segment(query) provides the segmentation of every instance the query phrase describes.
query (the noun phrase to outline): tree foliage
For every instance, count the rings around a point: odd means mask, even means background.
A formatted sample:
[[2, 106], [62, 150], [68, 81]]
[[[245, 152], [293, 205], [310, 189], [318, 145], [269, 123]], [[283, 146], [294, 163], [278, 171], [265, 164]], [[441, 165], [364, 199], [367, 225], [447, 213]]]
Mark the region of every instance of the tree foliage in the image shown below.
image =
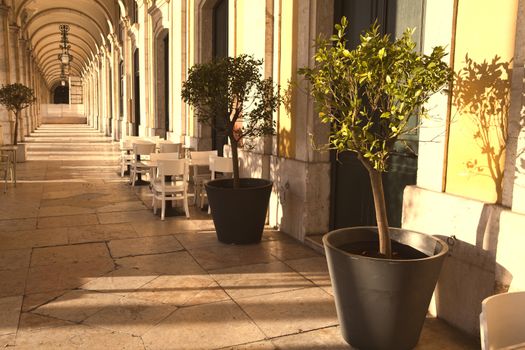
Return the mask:
[[360, 42], [355, 49], [348, 49], [345, 35], [347, 20], [343, 17], [340, 24], [335, 25], [337, 33], [328, 40], [320, 38], [317, 43], [318, 47], [314, 57], [315, 63], [314, 68], [304, 68], [299, 71], [310, 81], [312, 95], [315, 99], [320, 118], [323, 122], [331, 125], [328, 147], [339, 152], [350, 151], [355, 153], [368, 171], [372, 185], [380, 242], [380, 252], [390, 258], [391, 250], [381, 173], [386, 171], [388, 158], [393, 150], [394, 144], [400, 136], [414, 130], [409, 122], [412, 117], [427, 115], [424, 106], [430, 96], [444, 87], [451, 78], [451, 71], [443, 60], [446, 55], [443, 47], [435, 47], [430, 55], [421, 54], [415, 51], [416, 46], [411, 37], [415, 30], [407, 29], [400, 38], [392, 41], [388, 35], [382, 35], [378, 23], [374, 24], [360, 36]]
[[3, 105], [6, 109], [15, 113], [15, 124], [13, 138], [13, 144], [17, 145], [18, 131], [18, 127], [21, 111], [29, 106], [36, 101], [33, 89], [19, 83], [12, 84], [4, 85], [0, 88], [0, 105]]
[[237, 57], [228, 57], [215, 60], [208, 63], [194, 65], [190, 68], [188, 78], [183, 84], [182, 93], [183, 101], [195, 107], [197, 116], [200, 121], [211, 126], [228, 137], [231, 142], [234, 173], [234, 187], [237, 187], [239, 182], [238, 147], [243, 138], [249, 138], [275, 134], [275, 123], [273, 119], [273, 114], [277, 109], [280, 103], [279, 89], [275, 87], [271, 78], [263, 79], [261, 74], [262, 60], [257, 60], [247, 55], [241, 55]]

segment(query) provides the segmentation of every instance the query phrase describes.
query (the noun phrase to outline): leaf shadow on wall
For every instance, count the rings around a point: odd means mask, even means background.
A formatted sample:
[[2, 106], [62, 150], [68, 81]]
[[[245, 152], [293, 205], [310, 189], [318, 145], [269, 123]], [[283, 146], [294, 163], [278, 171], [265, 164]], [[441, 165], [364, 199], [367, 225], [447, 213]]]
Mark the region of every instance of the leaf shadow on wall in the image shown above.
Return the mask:
[[454, 74], [453, 103], [459, 113], [470, 117], [475, 125], [474, 129], [473, 138], [481, 150], [481, 155], [468, 160], [465, 165], [470, 175], [490, 176], [493, 181], [495, 191], [497, 196], [496, 203], [501, 203], [502, 199], [503, 164], [508, 136], [508, 126], [507, 122], [510, 104], [510, 90], [511, 62], [501, 61], [501, 57], [495, 55], [491, 61], [476, 62], [466, 54], [465, 59], [465, 66]]

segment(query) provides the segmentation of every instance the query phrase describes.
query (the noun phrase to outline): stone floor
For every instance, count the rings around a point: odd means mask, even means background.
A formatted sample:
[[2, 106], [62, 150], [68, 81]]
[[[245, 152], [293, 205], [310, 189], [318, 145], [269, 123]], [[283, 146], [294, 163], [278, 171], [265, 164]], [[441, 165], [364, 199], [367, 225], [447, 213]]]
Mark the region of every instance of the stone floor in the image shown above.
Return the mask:
[[[340, 336], [329, 279], [324, 258], [314, 251], [276, 231], [266, 230], [262, 244], [246, 246], [225, 245], [217, 242], [209, 215], [193, 208], [190, 221], [181, 216], [167, 218], [164, 223], [152, 213], [147, 188], [132, 188], [117, 175], [117, 145], [86, 126], [72, 125], [44, 125], [28, 139], [28, 162], [18, 165], [18, 187], [10, 186], [7, 194], [0, 194], [0, 346], [22, 349], [268, 349], [349, 349]], [[476, 349], [478, 345], [438, 320], [428, 318], [417, 349]]]

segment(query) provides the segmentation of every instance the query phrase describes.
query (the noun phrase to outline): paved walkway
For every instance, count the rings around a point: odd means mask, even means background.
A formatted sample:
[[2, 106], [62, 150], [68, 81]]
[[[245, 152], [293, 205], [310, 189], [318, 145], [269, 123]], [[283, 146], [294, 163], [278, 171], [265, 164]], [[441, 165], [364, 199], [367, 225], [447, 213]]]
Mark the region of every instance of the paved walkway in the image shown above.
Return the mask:
[[[246, 246], [223, 245], [216, 240], [212, 224], [206, 213], [193, 208], [191, 221], [181, 217], [169, 217], [164, 223], [148, 209], [150, 202], [146, 188], [133, 189], [117, 175], [117, 145], [85, 126], [71, 125], [43, 125], [28, 141], [28, 162], [18, 165], [19, 184], [0, 196], [0, 344], [18, 349], [146, 349], [310, 349], [322, 350], [349, 349], [340, 336], [324, 257], [279, 232], [266, 231], [261, 244]], [[473, 343], [437, 320], [427, 319], [418, 349], [475, 349]]]

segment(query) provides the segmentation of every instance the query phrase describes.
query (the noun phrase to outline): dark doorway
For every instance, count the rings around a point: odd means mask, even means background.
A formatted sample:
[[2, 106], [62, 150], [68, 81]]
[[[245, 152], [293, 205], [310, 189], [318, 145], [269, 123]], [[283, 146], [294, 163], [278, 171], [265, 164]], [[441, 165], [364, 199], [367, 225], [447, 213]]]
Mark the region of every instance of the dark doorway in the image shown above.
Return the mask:
[[111, 67], [109, 70], [109, 112], [110, 114], [108, 120], [109, 125], [108, 126], [107, 134], [109, 135], [113, 135], [113, 117], [114, 119], [113, 112], [113, 71]]
[[169, 34], [166, 34], [163, 40], [164, 52], [164, 129], [165, 133], [164, 136], [166, 139], [168, 131], [170, 131], [170, 125], [169, 96], [169, 84], [170, 78], [169, 74], [170, 70], [169, 59]]
[[139, 49], [136, 49], [134, 53], [133, 60], [134, 82], [133, 86], [134, 92], [133, 98], [134, 102], [134, 116], [132, 125], [133, 127], [133, 136], [139, 136], [140, 120], [140, 82], [139, 53]]
[[[228, 0], [219, 0], [213, 10], [213, 36], [212, 51], [213, 59], [228, 57]], [[217, 150], [219, 155], [222, 156], [224, 144], [227, 144], [227, 136], [224, 131], [225, 126], [222, 118], [217, 118], [213, 121], [214, 125], [212, 129], [212, 149]], [[227, 114], [227, 108], [223, 113]]]
[[[346, 227], [376, 224], [373, 200], [368, 173], [354, 154], [349, 152], [340, 153], [338, 158], [334, 151], [331, 156], [332, 165], [331, 176], [331, 206], [330, 225], [331, 229]], [[359, 35], [365, 30], [377, 19], [383, 30], [395, 37], [401, 34], [396, 32], [402, 26], [420, 27], [423, 13], [423, 0], [372, 0], [368, 1], [354, 0], [334, 0], [334, 23], [340, 23], [341, 16], [346, 16], [349, 23], [347, 30], [348, 48], [354, 48], [359, 42]], [[393, 227], [400, 227], [401, 223], [403, 192], [405, 185], [416, 184], [418, 134], [414, 133], [396, 144], [396, 153], [389, 158], [389, 171], [383, 175], [389, 223]], [[398, 8], [412, 7], [410, 12], [402, 11], [401, 16], [396, 16]], [[404, 19], [402, 24], [395, 22], [400, 17]], [[415, 38], [419, 42], [420, 38]]]
[[59, 85], [54, 89], [53, 96], [53, 103], [56, 104], [69, 104], [69, 86], [65, 85], [66, 86]]

